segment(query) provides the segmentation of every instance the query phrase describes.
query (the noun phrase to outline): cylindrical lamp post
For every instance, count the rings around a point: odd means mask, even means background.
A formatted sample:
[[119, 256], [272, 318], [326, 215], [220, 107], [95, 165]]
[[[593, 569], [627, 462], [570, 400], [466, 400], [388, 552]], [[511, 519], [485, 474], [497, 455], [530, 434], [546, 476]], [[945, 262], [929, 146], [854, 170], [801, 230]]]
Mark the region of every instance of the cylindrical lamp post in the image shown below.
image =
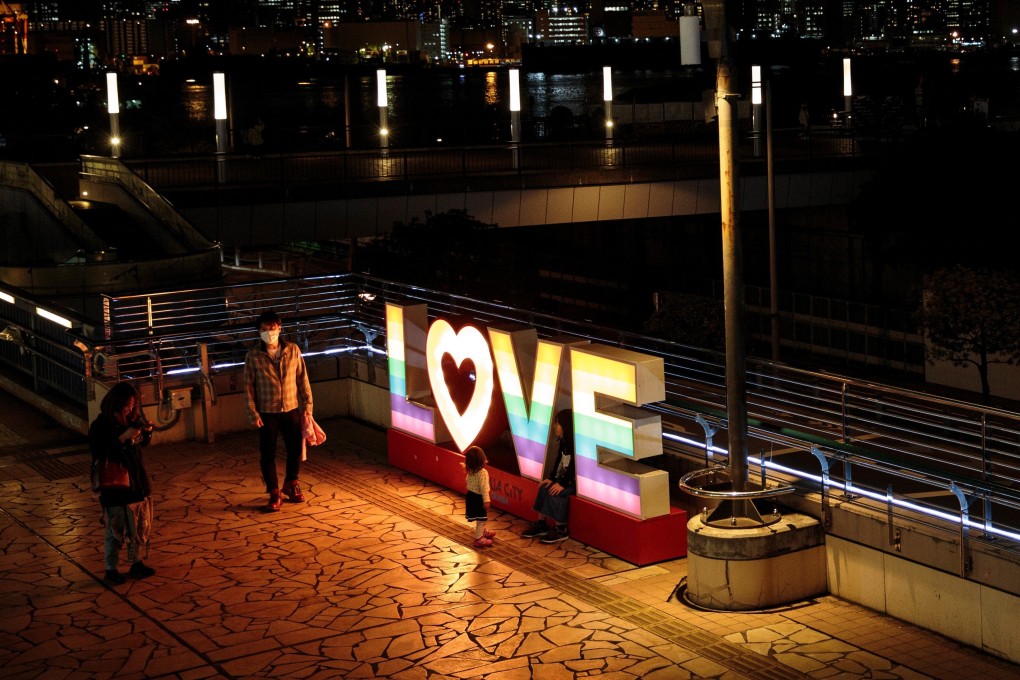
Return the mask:
[[842, 60], [843, 68], [843, 84], [844, 106], [846, 125], [847, 129], [851, 127], [852, 97], [851, 58], [845, 58]]
[[603, 95], [605, 115], [605, 141], [607, 146], [611, 146], [613, 142], [613, 132], [614, 122], [612, 116], [613, 90], [612, 85], [612, 74], [610, 66], [603, 66]]
[[511, 121], [511, 140], [512, 146], [513, 168], [518, 170], [519, 164], [519, 146], [521, 138], [521, 124], [520, 120], [521, 104], [519, 69], [509, 69], [509, 89]]
[[762, 153], [761, 114], [761, 107], [763, 102], [761, 69], [761, 65], [752, 65], [751, 70], [751, 75], [752, 87], [751, 92], [752, 114], [752, 125], [754, 140], [754, 153], [755, 157], [760, 157]]
[[679, 18], [679, 34], [681, 49], [681, 65], [701, 65], [700, 21], [695, 12], [695, 6], [687, 3], [684, 7], [684, 15]]
[[119, 122], [119, 96], [117, 76], [116, 72], [107, 72], [106, 77], [108, 96], [108, 110], [110, 121], [110, 132], [111, 158], [119, 158], [121, 142]]
[[386, 156], [389, 145], [388, 140], [389, 135], [388, 122], [388, 107], [386, 81], [386, 73], [385, 69], [378, 69], [376, 73], [377, 79], [377, 103], [379, 110], [379, 129], [380, 149], [382, 154]]
[[221, 72], [214, 72], [213, 77], [214, 117], [216, 128], [216, 142], [217, 176], [218, 182], [222, 184], [226, 181], [226, 153], [228, 149], [228, 139], [229, 131], [225, 74]]

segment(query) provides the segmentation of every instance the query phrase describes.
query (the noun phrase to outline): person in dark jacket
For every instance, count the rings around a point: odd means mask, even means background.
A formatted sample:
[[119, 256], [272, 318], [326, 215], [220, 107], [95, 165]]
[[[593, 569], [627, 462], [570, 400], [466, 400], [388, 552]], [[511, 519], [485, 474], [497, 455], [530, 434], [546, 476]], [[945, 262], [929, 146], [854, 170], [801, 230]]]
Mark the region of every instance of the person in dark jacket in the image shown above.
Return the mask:
[[[556, 439], [557, 453], [549, 474], [540, 484], [533, 508], [539, 515], [532, 527], [521, 534], [525, 538], [541, 538], [542, 543], [551, 544], [566, 540], [569, 536], [567, 527], [570, 496], [576, 493], [576, 471], [574, 451], [574, 438], [572, 409], [563, 409], [554, 416], [554, 435]], [[547, 519], [553, 519], [554, 525], [550, 526]]]
[[153, 426], [144, 418], [138, 393], [130, 383], [118, 382], [104, 397], [100, 406], [100, 413], [90, 425], [89, 442], [94, 465], [108, 458], [118, 461], [127, 467], [130, 477], [130, 488], [101, 490], [98, 497], [104, 510], [105, 536], [105, 582], [117, 586], [127, 579], [118, 569], [120, 549], [127, 542], [127, 559], [131, 565], [127, 577], [139, 579], [153, 575], [155, 570], [143, 563], [143, 556], [147, 557], [153, 510], [150, 481], [144, 466], [142, 448], [150, 443]]

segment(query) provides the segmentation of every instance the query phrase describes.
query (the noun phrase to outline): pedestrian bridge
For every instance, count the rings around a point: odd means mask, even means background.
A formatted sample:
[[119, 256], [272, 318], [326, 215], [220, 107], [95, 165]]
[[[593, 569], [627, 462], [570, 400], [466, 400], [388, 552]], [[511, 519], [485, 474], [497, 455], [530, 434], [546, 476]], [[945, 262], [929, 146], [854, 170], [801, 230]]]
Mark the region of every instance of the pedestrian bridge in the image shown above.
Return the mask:
[[[254, 157], [245, 155], [176, 159], [126, 160], [123, 166], [170, 200], [198, 230], [228, 247], [262, 246], [287, 242], [337, 240], [389, 234], [392, 225], [455, 209], [480, 221], [500, 228], [684, 216], [719, 213], [720, 198], [718, 140], [710, 135], [654, 144], [553, 144], [456, 148], [397, 149]], [[805, 140], [790, 132], [776, 135], [772, 156], [776, 210], [847, 204], [877, 168], [877, 156], [863, 153], [858, 139], [833, 133]], [[769, 197], [768, 155], [762, 144], [746, 139], [741, 146], [740, 211], [766, 210]], [[89, 159], [84, 159], [83, 172], [88, 173]]]

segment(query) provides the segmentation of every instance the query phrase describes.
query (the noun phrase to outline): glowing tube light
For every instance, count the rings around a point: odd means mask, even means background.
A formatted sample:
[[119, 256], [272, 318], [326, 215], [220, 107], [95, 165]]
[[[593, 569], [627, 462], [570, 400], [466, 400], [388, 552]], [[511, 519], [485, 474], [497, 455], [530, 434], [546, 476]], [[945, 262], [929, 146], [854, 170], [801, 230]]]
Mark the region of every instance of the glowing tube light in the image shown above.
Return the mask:
[[509, 89], [510, 101], [509, 106], [511, 112], [521, 112], [521, 97], [520, 92], [519, 69], [509, 69]]
[[843, 93], [844, 97], [848, 97], [852, 96], [851, 66], [851, 62], [850, 58], [844, 58], [842, 62], [843, 64]]
[[376, 73], [377, 75], [377, 107], [387, 107], [386, 72], [384, 69], [378, 69]]
[[762, 92], [761, 67], [760, 65], [752, 65], [752, 93], [751, 91], [753, 105], [759, 105], [763, 103]]
[[682, 65], [701, 65], [700, 21], [697, 16], [681, 16], [679, 19], [679, 26], [681, 50], [681, 61]]
[[13, 304], [15, 303], [15, 298], [9, 294], [2, 291], [0, 291], [0, 300]]
[[72, 327], [72, 321], [41, 308], [37, 307], [35, 308], [36, 314], [51, 321], [63, 326], [68, 329]]
[[106, 78], [108, 93], [108, 113], [113, 114], [119, 114], [119, 96], [117, 78], [117, 74], [113, 72], [106, 73]]
[[612, 101], [613, 99], [612, 78], [610, 66], [603, 66], [603, 81], [604, 87], [603, 96], [603, 100], [607, 102]]
[[[895, 498], [890, 499], [883, 493], [879, 493], [829, 479], [827, 482], [821, 475], [816, 475], [748, 455], [748, 462], [784, 474], [821, 484], [882, 503], [889, 503], [900, 508], [926, 516], [943, 520], [955, 524], [961, 524], [961, 515], [922, 506], [907, 500]], [[964, 526], [973, 528], [1011, 540], [1020, 540], [1020, 534], [993, 526], [987, 526], [982, 522], [975, 522], [967, 518], [963, 520]], [[664, 432], [662, 437], [701, 449], [705, 448], [704, 443], [692, 439]], [[728, 454], [727, 450], [716, 446], [710, 447], [714, 453]]]
[[225, 74], [221, 72], [217, 72], [213, 74], [214, 99], [214, 120], [227, 120], [227, 114], [226, 92], [225, 81]]

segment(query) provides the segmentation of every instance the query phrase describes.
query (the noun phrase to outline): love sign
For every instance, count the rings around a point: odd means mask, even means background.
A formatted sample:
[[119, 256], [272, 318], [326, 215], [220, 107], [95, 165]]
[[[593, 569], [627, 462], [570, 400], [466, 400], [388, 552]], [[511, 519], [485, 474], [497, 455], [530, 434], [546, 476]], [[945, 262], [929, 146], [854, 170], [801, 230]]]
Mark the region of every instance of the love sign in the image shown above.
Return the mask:
[[[668, 474], [636, 461], [662, 453], [660, 417], [640, 406], [665, 399], [664, 365], [661, 358], [572, 338], [539, 339], [534, 328], [489, 327], [487, 340], [482, 331], [468, 324], [457, 330], [446, 320], [438, 318], [428, 329], [426, 306], [386, 304], [392, 427], [434, 443], [452, 440], [461, 452], [475, 443], [492, 408], [497, 408], [496, 389], [498, 384], [521, 475], [541, 481], [554, 413], [565, 407], [573, 409], [578, 495], [641, 519], [669, 514]], [[450, 387], [450, 375], [463, 375], [465, 366], [473, 367], [474, 385], [467, 402]]]

